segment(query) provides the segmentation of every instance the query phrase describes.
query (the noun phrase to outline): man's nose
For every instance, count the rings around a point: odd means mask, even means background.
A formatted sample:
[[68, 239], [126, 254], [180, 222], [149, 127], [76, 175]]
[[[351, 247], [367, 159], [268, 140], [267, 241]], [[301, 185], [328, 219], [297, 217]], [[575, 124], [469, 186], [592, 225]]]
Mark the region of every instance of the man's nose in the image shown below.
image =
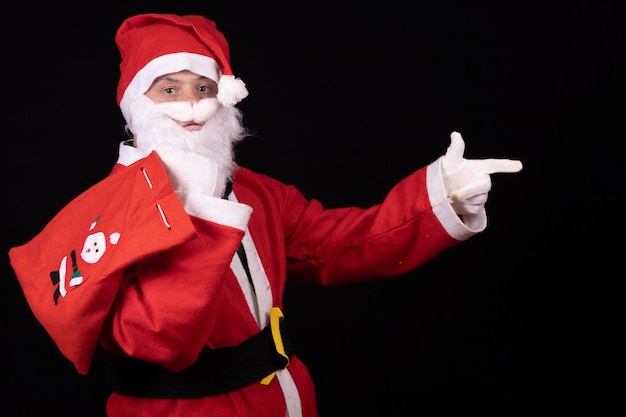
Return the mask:
[[182, 93], [182, 100], [180, 101], [184, 101], [189, 102], [193, 104], [197, 103], [199, 100], [199, 98], [195, 91], [191, 90], [184, 90]]

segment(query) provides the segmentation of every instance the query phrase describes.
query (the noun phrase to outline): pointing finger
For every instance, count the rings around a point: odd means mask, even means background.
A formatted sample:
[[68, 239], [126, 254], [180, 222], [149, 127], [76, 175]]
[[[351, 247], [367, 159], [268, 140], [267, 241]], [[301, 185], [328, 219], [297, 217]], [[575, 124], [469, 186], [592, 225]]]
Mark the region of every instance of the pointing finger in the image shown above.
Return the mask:
[[504, 159], [492, 159], [474, 160], [467, 161], [475, 166], [474, 168], [476, 173], [488, 174], [499, 173], [512, 173], [519, 172], [523, 167], [522, 163], [518, 160]]

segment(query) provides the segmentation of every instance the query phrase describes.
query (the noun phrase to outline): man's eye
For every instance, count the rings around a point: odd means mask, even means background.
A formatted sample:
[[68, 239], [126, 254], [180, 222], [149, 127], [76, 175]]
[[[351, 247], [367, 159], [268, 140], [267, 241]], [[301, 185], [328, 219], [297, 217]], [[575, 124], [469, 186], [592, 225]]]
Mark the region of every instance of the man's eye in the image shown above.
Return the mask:
[[208, 93], [212, 90], [210, 86], [201, 86], [197, 89], [202, 93]]
[[169, 95], [174, 94], [175, 90], [174, 88], [164, 88], [163, 91], [164, 93]]

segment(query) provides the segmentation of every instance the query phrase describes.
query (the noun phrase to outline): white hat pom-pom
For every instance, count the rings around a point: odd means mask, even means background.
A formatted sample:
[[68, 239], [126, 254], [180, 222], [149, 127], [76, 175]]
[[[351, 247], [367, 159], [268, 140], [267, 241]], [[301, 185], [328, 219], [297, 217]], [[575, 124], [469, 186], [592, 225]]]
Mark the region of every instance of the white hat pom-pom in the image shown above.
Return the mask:
[[218, 85], [218, 90], [217, 99], [223, 106], [227, 107], [234, 106], [248, 95], [248, 92], [243, 81], [242, 80], [231, 75], [221, 75]]

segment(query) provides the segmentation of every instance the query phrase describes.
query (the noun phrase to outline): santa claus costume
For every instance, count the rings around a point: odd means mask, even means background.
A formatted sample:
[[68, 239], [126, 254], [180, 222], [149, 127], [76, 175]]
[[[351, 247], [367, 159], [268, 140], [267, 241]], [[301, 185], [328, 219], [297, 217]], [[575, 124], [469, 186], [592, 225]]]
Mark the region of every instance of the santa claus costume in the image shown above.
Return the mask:
[[[99, 343], [110, 353], [115, 373], [113, 391], [106, 406], [109, 417], [206, 416], [273, 417], [317, 417], [313, 382], [305, 366], [291, 349], [287, 335], [288, 313], [281, 311], [286, 280], [323, 285], [347, 284], [395, 276], [411, 271], [442, 252], [484, 229], [484, 222], [472, 229], [462, 222], [445, 195], [440, 159], [399, 181], [380, 204], [368, 208], [348, 207], [327, 210], [318, 200], [305, 198], [295, 187], [240, 166], [234, 169], [231, 186], [218, 196], [174, 189], [163, 161], [155, 151], [147, 152], [122, 142], [118, 161], [110, 175], [77, 197], [58, 213], [34, 239], [10, 251], [10, 258], [31, 309], [63, 353], [83, 375], [88, 373], [93, 355]], [[212, 21], [200, 16], [145, 14], [128, 18], [115, 36], [122, 56], [118, 101], [126, 120], [132, 119], [133, 100], [144, 93], [156, 77], [186, 69], [218, 81], [220, 106], [232, 107], [248, 94], [242, 81], [232, 74], [227, 41]]]

